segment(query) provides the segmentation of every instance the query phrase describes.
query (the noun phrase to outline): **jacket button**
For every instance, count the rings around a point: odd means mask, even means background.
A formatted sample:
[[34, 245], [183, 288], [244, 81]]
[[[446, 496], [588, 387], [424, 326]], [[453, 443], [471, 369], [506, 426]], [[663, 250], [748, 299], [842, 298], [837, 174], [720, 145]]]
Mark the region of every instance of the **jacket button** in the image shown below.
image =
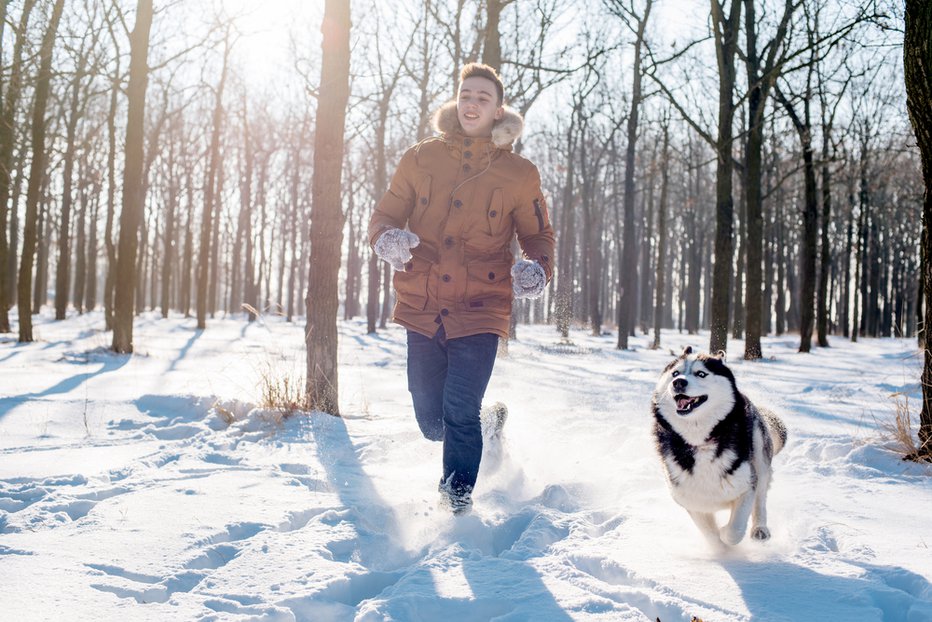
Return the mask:
[[472, 144], [472, 139], [468, 138], [467, 137], [464, 141], [464, 145], [469, 148]]
[[458, 199], [453, 202], [454, 207], [459, 208], [462, 206], [462, 201]]
[[454, 240], [453, 238], [448, 236], [444, 240], [444, 246], [448, 248], [451, 248], [454, 244]]
[[448, 274], [444, 274], [441, 279], [445, 282], [450, 282], [451, 278], [452, 277]]
[[445, 308], [441, 310], [441, 315], [446, 316], [449, 314], [449, 310]]
[[414, 263], [412, 262], [407, 262], [404, 266], [406, 270], [412, 270], [414, 266]]
[[495, 210], [493, 210], [489, 212], [489, 216], [494, 218], [495, 217], [497, 216], [497, 211]]
[[494, 280], [495, 276], [495, 273], [493, 272], [489, 272], [488, 275], [489, 280]]
[[426, 205], [428, 203], [428, 199], [426, 197], [422, 197], [420, 200], [420, 202], [422, 205]]
[[464, 157], [468, 159], [472, 157], [472, 152], [468, 151], [465, 151], [463, 155], [464, 155]]
[[463, 166], [463, 170], [464, 172], [468, 172], [472, 169], [471, 168], [469, 164], [464, 164]]

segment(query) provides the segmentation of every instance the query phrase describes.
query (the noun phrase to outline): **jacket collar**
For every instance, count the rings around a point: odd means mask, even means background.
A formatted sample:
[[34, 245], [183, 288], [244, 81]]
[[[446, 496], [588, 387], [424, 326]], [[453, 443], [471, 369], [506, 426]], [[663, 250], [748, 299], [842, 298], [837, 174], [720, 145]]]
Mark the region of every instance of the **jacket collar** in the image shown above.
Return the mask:
[[[508, 151], [512, 149], [513, 145], [521, 136], [523, 129], [523, 119], [519, 113], [508, 106], [504, 106], [504, 116], [494, 123], [490, 139], [481, 138], [473, 140], [477, 142], [489, 141], [493, 147]], [[442, 134], [446, 142], [460, 142], [465, 139], [462, 128], [457, 117], [456, 100], [451, 100], [442, 105], [434, 114], [431, 124], [435, 131]]]

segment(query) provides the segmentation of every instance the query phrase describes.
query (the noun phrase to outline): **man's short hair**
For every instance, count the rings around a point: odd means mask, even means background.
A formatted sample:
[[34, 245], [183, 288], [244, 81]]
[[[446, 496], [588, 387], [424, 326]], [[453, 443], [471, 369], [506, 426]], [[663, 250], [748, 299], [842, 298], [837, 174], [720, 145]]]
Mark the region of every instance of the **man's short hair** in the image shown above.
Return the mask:
[[460, 73], [460, 84], [468, 78], [473, 77], [481, 77], [492, 81], [495, 85], [498, 97], [498, 104], [502, 106], [504, 99], [504, 89], [502, 81], [495, 69], [488, 65], [474, 62], [466, 64], [462, 69]]

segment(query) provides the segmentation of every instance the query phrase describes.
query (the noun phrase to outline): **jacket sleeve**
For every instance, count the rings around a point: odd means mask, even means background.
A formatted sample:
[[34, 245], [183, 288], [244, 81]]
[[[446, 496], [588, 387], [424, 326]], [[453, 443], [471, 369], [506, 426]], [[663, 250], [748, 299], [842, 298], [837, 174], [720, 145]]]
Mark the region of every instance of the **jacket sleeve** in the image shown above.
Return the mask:
[[390, 186], [375, 208], [369, 222], [368, 235], [370, 246], [374, 243], [385, 230], [392, 228], [405, 229], [415, 204], [416, 194], [414, 186], [413, 175], [416, 169], [415, 151], [412, 147], [403, 156], [392, 178]]
[[548, 283], [553, 275], [553, 263], [555, 244], [555, 238], [546, 203], [540, 184], [540, 176], [537, 167], [531, 164], [531, 169], [521, 186], [517, 198], [517, 204], [513, 212], [518, 241], [524, 255], [527, 259], [536, 261], [544, 268]]

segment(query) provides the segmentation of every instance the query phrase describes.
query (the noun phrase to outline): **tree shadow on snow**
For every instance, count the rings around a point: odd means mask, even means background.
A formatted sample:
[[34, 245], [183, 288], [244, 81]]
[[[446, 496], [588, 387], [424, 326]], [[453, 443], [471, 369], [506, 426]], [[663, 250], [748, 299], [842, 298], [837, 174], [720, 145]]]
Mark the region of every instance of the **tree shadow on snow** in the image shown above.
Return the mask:
[[769, 620], [875, 620], [887, 622], [926, 619], [932, 619], [932, 587], [926, 578], [898, 566], [880, 566], [845, 560], [846, 564], [863, 569], [864, 573], [860, 578], [820, 573], [810, 568], [785, 562], [763, 563], [735, 560], [722, 562], [723, 567], [732, 577], [740, 589], [752, 619]]
[[167, 370], [169, 372], [174, 371], [179, 362], [185, 358], [196, 341], [202, 336], [204, 331], [201, 329], [195, 329], [194, 333], [189, 338], [179, 351], [178, 355], [173, 359]]
[[[100, 367], [94, 371], [82, 372], [71, 376], [40, 392], [33, 392], [0, 398], [0, 418], [15, 408], [30, 401], [45, 398], [53, 395], [66, 394], [76, 389], [93, 377], [118, 370], [127, 364], [130, 359], [130, 355], [119, 355], [110, 353], [109, 355], [102, 358]], [[89, 365], [92, 363], [88, 362], [81, 365]]]

